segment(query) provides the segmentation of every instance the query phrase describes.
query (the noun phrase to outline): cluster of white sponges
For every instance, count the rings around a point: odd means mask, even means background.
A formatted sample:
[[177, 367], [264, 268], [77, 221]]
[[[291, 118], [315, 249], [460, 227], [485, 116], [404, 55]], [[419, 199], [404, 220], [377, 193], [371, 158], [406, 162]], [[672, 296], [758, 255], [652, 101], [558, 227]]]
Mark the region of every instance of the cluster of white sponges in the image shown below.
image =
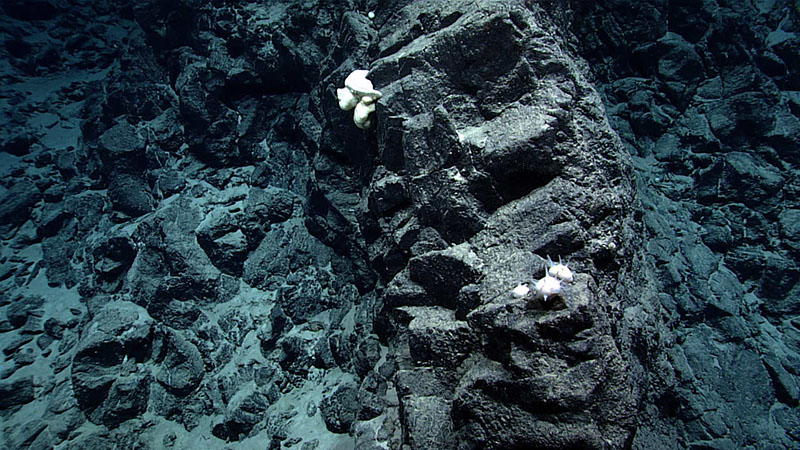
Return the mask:
[[366, 78], [368, 70], [355, 70], [344, 80], [345, 87], [337, 89], [337, 96], [340, 108], [345, 111], [354, 110], [354, 115], [353, 120], [357, 127], [361, 129], [366, 129], [370, 127], [372, 123], [369, 115], [375, 111], [375, 102], [382, 97], [382, 93], [374, 89], [371, 81]]
[[[555, 264], [548, 255], [549, 268], [545, 268], [545, 276], [533, 283], [533, 292], [536, 297], [540, 297], [547, 301], [548, 297], [558, 296], [562, 291], [561, 282], [573, 282], [573, 274], [567, 265], [562, 263], [560, 256], [558, 264]], [[527, 296], [531, 293], [531, 289], [525, 283], [521, 283], [512, 290], [512, 296], [516, 298], [522, 298]]]

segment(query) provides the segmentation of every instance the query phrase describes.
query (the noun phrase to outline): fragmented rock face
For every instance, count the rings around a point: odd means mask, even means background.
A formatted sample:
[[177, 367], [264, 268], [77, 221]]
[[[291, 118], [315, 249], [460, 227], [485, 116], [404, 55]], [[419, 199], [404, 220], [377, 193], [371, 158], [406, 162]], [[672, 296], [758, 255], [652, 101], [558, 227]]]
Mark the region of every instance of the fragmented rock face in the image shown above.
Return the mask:
[[649, 239], [648, 250], [656, 262], [661, 298], [679, 339], [667, 349], [676, 378], [664, 378], [671, 385], [671, 401], [664, 400], [660, 418], [675, 430], [675, 439], [663, 439], [664, 423], [640, 427], [638, 437], [649, 446], [680, 448], [690, 447], [731, 448], [766, 445], [790, 448], [798, 438], [796, 407], [798, 403], [798, 280], [797, 237], [790, 232], [789, 220], [797, 206], [795, 169], [800, 145], [800, 117], [796, 95], [800, 70], [796, 51], [786, 52], [788, 46], [797, 49], [799, 21], [796, 2], [732, 2], [644, 1], [631, 8], [586, 8], [574, 23], [586, 56], [602, 87], [613, 125], [634, 154]]
[[147, 409], [152, 374], [142, 365], [152, 358], [151, 354], [154, 344], [154, 322], [143, 309], [130, 303], [108, 303], [84, 328], [83, 336], [77, 347], [71, 368], [72, 376], [72, 387], [80, 408], [92, 422], [113, 428], [125, 421], [143, 414]]
[[[621, 271], [632, 271], [640, 243], [633, 218], [634, 193], [627, 154], [605, 121], [599, 98], [567, 50], [537, 11], [506, 2], [454, 3], [442, 7], [414, 2], [386, 22], [373, 77], [384, 93], [378, 113], [379, 165], [372, 186], [402, 185], [409, 199], [405, 207], [383, 208], [375, 201], [371, 226], [382, 230], [370, 246], [375, 262], [385, 261], [391, 251], [405, 256], [406, 265], [388, 268], [386, 339], [398, 350], [399, 368], [413, 372], [439, 366], [437, 392], [420, 393], [412, 386], [399, 397], [408, 440], [419, 448], [492, 448], [623, 447], [632, 438], [640, 389], [647, 381], [630, 376], [634, 357], [622, 358], [611, 325], [621, 315], [617, 305], [636, 291], [649, 303], [646, 288], [618, 278]], [[520, 282], [542, 277], [547, 254], [566, 257], [578, 271], [588, 274], [566, 288], [564, 297], [551, 299], [513, 299], [509, 292]], [[425, 33], [409, 41], [416, 29]], [[429, 417], [442, 429], [432, 430]]]
[[[0, 142], [0, 348], [0, 448], [413, 448], [746, 448], [762, 441], [787, 448], [798, 438], [797, 289], [800, 205], [795, 204], [798, 135], [796, 12], [788, 0], [756, 4], [707, 1], [593, 2], [492, 0], [354, 2], [137, 1], [5, 2], [0, 21], [2, 95]], [[347, 75], [363, 67], [381, 95], [369, 130], [359, 130], [340, 109], [335, 94]], [[535, 283], [546, 274], [548, 258], [565, 260], [575, 275], [555, 296], [536, 296]], [[510, 292], [522, 283], [533, 291], [522, 298]]]

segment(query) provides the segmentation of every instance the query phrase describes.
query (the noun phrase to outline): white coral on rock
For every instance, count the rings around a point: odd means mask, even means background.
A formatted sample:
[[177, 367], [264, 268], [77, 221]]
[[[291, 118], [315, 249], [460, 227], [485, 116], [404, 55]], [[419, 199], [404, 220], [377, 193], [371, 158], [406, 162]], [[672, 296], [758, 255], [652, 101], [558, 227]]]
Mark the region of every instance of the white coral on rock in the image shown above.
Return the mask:
[[549, 255], [547, 256], [549, 267], [545, 267], [545, 276], [537, 281], [535, 278], [530, 286], [526, 283], [522, 283], [516, 286], [511, 292], [512, 297], [517, 298], [523, 298], [529, 296], [532, 292], [534, 297], [543, 298], [546, 302], [549, 298], [561, 295], [562, 291], [562, 283], [571, 283], [574, 278], [573, 272], [567, 265], [563, 263], [560, 257], [557, 264], [553, 262]]
[[550, 275], [546, 269], [544, 278], [540, 279], [535, 282], [535, 291], [537, 296], [543, 298], [546, 302], [549, 297], [553, 297], [559, 295], [562, 289], [560, 280], [557, 278]]
[[547, 271], [550, 276], [557, 278], [561, 281], [569, 282], [573, 282], [573, 272], [569, 268], [567, 264], [563, 264], [559, 255], [559, 261], [556, 265], [553, 261], [548, 254], [549, 269]]

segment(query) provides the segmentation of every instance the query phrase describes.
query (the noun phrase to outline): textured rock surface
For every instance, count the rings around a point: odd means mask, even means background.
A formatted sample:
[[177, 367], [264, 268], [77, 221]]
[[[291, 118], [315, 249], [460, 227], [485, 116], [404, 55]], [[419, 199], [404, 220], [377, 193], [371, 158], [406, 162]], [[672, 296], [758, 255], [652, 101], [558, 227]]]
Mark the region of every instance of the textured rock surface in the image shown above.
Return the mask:
[[[505, 2], [455, 3], [440, 7], [414, 2], [392, 18], [383, 28], [391, 31], [378, 42], [382, 52], [372, 72], [382, 90], [377, 131], [383, 169], [375, 172], [373, 186], [400, 185], [409, 193], [406, 205], [388, 209], [376, 202], [363, 222], [378, 231], [370, 247], [375, 265], [394, 257], [385, 270], [388, 280], [386, 338], [402, 370], [439, 367], [434, 373], [438, 387], [434, 392], [418, 393], [413, 384], [399, 397], [409, 441], [417, 448], [624, 447], [632, 438], [639, 395], [648, 379], [631, 376], [638, 355], [621, 356], [618, 346], [629, 345], [630, 335], [616, 336], [611, 324], [622, 317], [621, 303], [639, 294], [644, 308], [654, 308], [651, 290], [620, 274], [638, 272], [640, 243], [634, 217], [635, 197], [627, 154], [605, 120], [600, 100], [584, 77], [581, 68], [539, 10]], [[513, 299], [509, 293], [517, 283], [540, 277], [548, 254], [570, 260], [574, 270], [587, 274], [568, 287], [562, 299]], [[655, 330], [648, 323], [632, 324], [626, 333], [649, 337]]]
[[[795, 171], [800, 145], [797, 7], [787, 0], [756, 2], [666, 0], [594, 2], [498, 0], [325, 2], [318, 0], [263, 2], [16, 0], [0, 4], [0, 240], [0, 448], [243, 448], [360, 449], [585, 448], [791, 448], [799, 438], [798, 273], [800, 207]], [[371, 130], [359, 130], [337, 104], [335, 89], [355, 69], [369, 69], [369, 78], [382, 93]], [[576, 274], [557, 297], [512, 296], [512, 288], [543, 278], [548, 257], [563, 259]]]
[[[665, 347], [676, 378], [664, 378], [670, 386], [669, 399], [653, 405], [665, 423], [640, 428], [638, 437], [645, 448], [734, 448], [793, 447], [798, 439], [797, 392], [800, 369], [797, 238], [789, 221], [797, 207], [797, 151], [800, 146], [800, 117], [796, 95], [798, 87], [797, 33], [800, 22], [796, 2], [668, 1], [640, 1], [635, 8], [588, 7], [574, 23], [583, 51], [596, 73], [615, 129], [634, 155], [648, 238], [647, 250], [656, 263], [661, 300], [677, 340]], [[662, 435], [665, 428], [674, 430], [672, 438]]]

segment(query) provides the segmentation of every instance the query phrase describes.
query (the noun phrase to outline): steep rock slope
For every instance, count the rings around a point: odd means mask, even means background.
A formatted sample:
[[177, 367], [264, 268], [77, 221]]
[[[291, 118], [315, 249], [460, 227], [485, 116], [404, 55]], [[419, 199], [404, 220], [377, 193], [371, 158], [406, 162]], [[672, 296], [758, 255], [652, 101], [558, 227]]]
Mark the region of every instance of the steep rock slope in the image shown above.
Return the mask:
[[[361, 216], [361, 225], [370, 244], [371, 260], [387, 282], [380, 332], [398, 361], [397, 386], [404, 432], [414, 448], [619, 448], [630, 445], [640, 412], [641, 388], [657, 396], [642, 368], [662, 368], [656, 345], [661, 337], [658, 306], [643, 262], [631, 165], [626, 152], [607, 123], [600, 100], [583, 75], [584, 68], [569, 53], [545, 10], [513, 2], [452, 2], [445, 6], [413, 2], [380, 23], [379, 52], [371, 73], [385, 95], [378, 104], [378, 157], [367, 200], [370, 215]], [[563, 257], [578, 274], [560, 298], [512, 298], [516, 284], [541, 278], [547, 255]]]
[[[300, 147], [295, 131], [326, 62], [341, 45], [331, 38], [347, 4], [334, 7], [302, 2], [269, 5], [154, 1], [138, 3], [41, 2], [64, 15], [28, 16], [24, 4], [4, 5], [8, 80], [13, 80], [4, 112], [20, 126], [5, 131], [30, 131], [4, 138], [11, 175], [3, 195], [4, 259], [3, 392], [21, 392], [2, 405], [4, 448], [116, 448], [223, 448], [229, 441], [243, 448], [302, 444], [309, 448], [349, 448], [353, 440], [347, 434], [362, 402], [379, 411], [379, 402], [340, 401], [338, 392], [354, 393], [363, 375], [354, 366], [373, 366], [380, 357], [380, 347], [363, 344], [372, 324], [375, 279], [353, 236], [335, 241], [354, 229], [328, 201], [313, 176], [314, 158]], [[400, 441], [396, 426], [377, 439]], [[56, 139], [62, 127], [74, 131], [70, 142]], [[345, 189], [325, 189], [332, 197], [352, 195]]]
[[[662, 1], [606, 2], [595, 5], [573, 3], [575, 43], [590, 62], [609, 111], [610, 121], [634, 156], [648, 234], [647, 250], [658, 268], [660, 299], [670, 313], [669, 326], [674, 330], [677, 345], [668, 348], [670, 363], [678, 376], [671, 402], [662, 405], [661, 414], [671, 424], [656, 430], [648, 448], [792, 448], [799, 439], [800, 347], [798, 241], [798, 150], [800, 146], [800, 105], [797, 94], [800, 77], [800, 12], [796, 1]], [[673, 436], [664, 435], [663, 429], [675, 430]]]
[[[32, 8], [14, 0], [3, 5], [4, 99], [4, 173], [0, 222], [3, 244], [0, 336], [5, 357], [0, 382], [3, 445], [12, 448], [401, 448], [618, 448], [631, 446], [663, 397], [672, 372], [659, 353], [670, 342], [643, 250], [642, 228], [630, 157], [609, 125], [600, 98], [586, 79], [588, 69], [566, 44], [562, 5], [512, 1], [402, 2], [375, 3], [192, 1], [99, 2], [40, 0]], [[351, 71], [365, 67], [381, 92], [374, 130], [360, 131], [337, 105], [334, 91]], [[577, 274], [558, 297], [514, 298], [511, 289], [542, 277], [547, 257], [563, 258]]]

